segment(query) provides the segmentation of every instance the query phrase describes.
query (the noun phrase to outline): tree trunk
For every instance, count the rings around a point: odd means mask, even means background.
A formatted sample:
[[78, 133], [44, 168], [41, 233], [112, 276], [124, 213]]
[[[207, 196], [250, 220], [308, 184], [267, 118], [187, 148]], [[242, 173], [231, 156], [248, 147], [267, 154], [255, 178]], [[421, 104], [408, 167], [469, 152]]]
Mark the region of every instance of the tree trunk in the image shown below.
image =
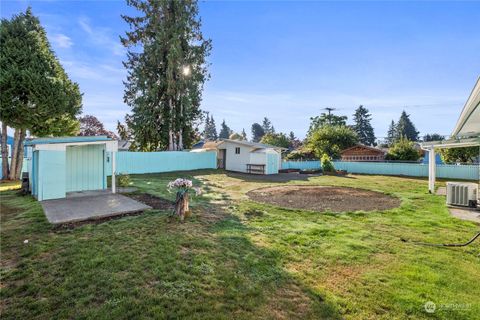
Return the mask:
[[183, 222], [186, 216], [189, 216], [189, 197], [187, 192], [183, 193], [181, 192], [177, 192], [175, 206], [175, 212], [177, 216], [181, 219], [179, 220]]
[[179, 135], [178, 150], [183, 151], [183, 131], [184, 130], [180, 129]]
[[17, 165], [15, 178], [16, 180], [21, 179], [22, 172], [24, 159], [24, 142], [26, 134], [26, 129], [21, 129], [19, 141], [19, 145], [17, 159]]
[[2, 179], [8, 179], [9, 177], [9, 169], [8, 154], [7, 133], [7, 126], [5, 122], [2, 122], [2, 130], [1, 135], [2, 133], [1, 143], [1, 147], [2, 167]]
[[20, 135], [19, 129], [15, 129], [14, 134], [14, 142], [13, 147], [11, 160], [10, 167], [9, 179], [11, 180], [15, 180], [16, 166], [17, 165], [19, 141]]
[[9, 178], [11, 180], [16, 180], [20, 179], [23, 164], [24, 146], [24, 140], [26, 133], [25, 129], [15, 129], [14, 138], [14, 145], [12, 153], [12, 161], [11, 159]]

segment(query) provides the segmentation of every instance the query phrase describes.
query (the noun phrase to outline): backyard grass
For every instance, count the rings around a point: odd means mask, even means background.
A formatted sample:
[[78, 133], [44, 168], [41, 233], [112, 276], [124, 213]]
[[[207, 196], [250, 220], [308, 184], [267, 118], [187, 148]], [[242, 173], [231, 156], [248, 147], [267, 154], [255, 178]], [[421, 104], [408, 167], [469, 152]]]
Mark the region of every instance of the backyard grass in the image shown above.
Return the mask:
[[[444, 204], [444, 197], [427, 194], [425, 180], [394, 177], [350, 175], [346, 178], [329, 176], [309, 177], [299, 175], [297, 180], [248, 176], [217, 171], [190, 172], [132, 176], [132, 184], [142, 192], [169, 199], [175, 198], [166, 189], [167, 182], [178, 177], [190, 177], [204, 189], [204, 195], [192, 199], [193, 217], [182, 224], [170, 220], [166, 211], [151, 210], [142, 215], [127, 217], [98, 224], [88, 224], [71, 229], [53, 228], [47, 221], [38, 202], [28, 196], [19, 196], [15, 190], [1, 190], [1, 319], [48, 319], [52, 318], [129, 319], [137, 318], [246, 319], [480, 319], [480, 241], [463, 248], [440, 248], [414, 245], [401, 239], [437, 243], [465, 242], [479, 230], [479, 226], [450, 216]], [[387, 211], [331, 213], [319, 213], [305, 210], [281, 208], [251, 201], [246, 195], [249, 190], [283, 184], [304, 185], [346, 186], [382, 192], [399, 198], [402, 206]], [[425, 311], [424, 304], [429, 301], [436, 303], [436, 309], [432, 314]]]

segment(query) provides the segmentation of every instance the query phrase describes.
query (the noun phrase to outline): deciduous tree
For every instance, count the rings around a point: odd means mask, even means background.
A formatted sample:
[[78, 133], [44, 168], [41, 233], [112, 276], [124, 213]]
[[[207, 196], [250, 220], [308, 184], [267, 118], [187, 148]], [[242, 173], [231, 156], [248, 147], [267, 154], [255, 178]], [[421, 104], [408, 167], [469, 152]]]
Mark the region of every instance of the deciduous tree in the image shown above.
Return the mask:
[[448, 148], [440, 149], [441, 159], [446, 163], [472, 163], [476, 161], [480, 160], [480, 147], [466, 147], [464, 148]]
[[320, 158], [325, 154], [326, 154], [333, 159], [338, 159], [340, 156], [340, 152], [345, 149], [353, 146], [358, 143], [358, 136], [351, 128], [343, 125], [338, 125], [334, 126], [330, 125], [323, 125], [323, 126], [315, 130], [308, 139], [308, 145], [315, 153], [318, 158]]
[[310, 136], [313, 132], [322, 127], [327, 125], [332, 126], [346, 126], [347, 116], [338, 116], [333, 114], [329, 114], [323, 113], [319, 116], [311, 117], [310, 119], [311, 121], [307, 135], [308, 136]]
[[390, 147], [386, 156], [387, 161], [388, 160], [414, 161], [416, 161], [420, 158], [420, 154], [418, 150], [414, 147], [414, 143], [405, 137], [402, 137], [398, 140]]
[[99, 136], [104, 135], [110, 138], [118, 138], [115, 133], [112, 132], [105, 129], [103, 123], [99, 119], [92, 115], [86, 115], [79, 118], [80, 125], [80, 129], [79, 136]]
[[289, 148], [290, 146], [290, 141], [288, 137], [283, 133], [268, 133], [264, 135], [260, 141], [262, 143], [284, 148]]

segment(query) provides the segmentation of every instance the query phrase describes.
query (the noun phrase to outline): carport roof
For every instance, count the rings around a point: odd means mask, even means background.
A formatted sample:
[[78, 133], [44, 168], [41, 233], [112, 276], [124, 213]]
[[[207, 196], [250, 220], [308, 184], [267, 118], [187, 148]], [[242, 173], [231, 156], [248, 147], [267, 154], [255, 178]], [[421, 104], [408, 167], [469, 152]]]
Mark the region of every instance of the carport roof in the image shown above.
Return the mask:
[[44, 144], [70, 143], [83, 143], [88, 142], [105, 141], [109, 141], [113, 140], [111, 139], [106, 136], [77, 136], [75, 137], [66, 137], [44, 138], [38, 138], [25, 141], [25, 146]]

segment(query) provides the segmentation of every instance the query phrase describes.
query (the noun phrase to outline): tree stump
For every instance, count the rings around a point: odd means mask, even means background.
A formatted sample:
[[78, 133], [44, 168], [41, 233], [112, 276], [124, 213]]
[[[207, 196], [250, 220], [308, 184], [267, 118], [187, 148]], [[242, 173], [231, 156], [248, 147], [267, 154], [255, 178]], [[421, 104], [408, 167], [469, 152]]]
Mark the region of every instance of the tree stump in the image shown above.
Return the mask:
[[189, 199], [188, 192], [184, 192], [178, 191], [176, 197], [175, 208], [175, 212], [178, 217], [179, 215], [180, 221], [182, 221], [183, 222], [186, 216], [190, 216], [189, 207]]

